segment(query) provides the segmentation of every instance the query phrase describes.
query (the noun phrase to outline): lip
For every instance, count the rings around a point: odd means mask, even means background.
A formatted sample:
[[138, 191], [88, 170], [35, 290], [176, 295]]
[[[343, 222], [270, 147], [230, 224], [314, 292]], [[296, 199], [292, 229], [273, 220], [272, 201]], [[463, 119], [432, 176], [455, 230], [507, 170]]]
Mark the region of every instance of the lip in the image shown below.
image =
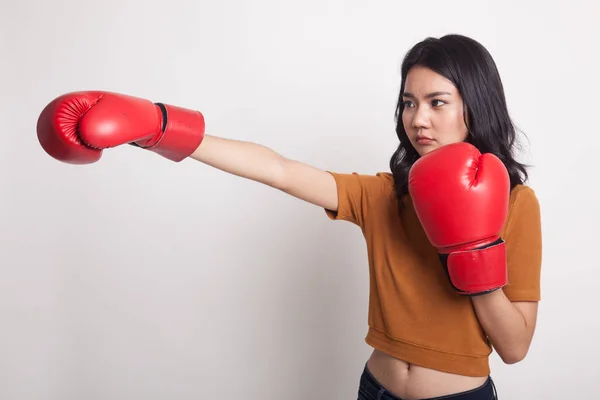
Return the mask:
[[435, 140], [431, 138], [423, 136], [417, 136], [417, 138], [416, 142], [419, 144], [423, 145], [427, 145], [433, 143]]

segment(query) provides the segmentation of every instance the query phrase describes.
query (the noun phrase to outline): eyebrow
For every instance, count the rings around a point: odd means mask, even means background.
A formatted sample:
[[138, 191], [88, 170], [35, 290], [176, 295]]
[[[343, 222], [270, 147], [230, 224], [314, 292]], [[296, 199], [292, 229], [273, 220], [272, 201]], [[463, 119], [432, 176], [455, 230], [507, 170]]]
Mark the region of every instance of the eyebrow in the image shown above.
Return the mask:
[[[450, 95], [452, 94], [448, 92], [438, 91], [437, 92], [433, 92], [426, 95], [425, 98], [430, 98], [442, 95]], [[402, 95], [402, 97], [410, 98], [414, 98], [417, 97], [413, 94], [409, 92], [404, 92]]]

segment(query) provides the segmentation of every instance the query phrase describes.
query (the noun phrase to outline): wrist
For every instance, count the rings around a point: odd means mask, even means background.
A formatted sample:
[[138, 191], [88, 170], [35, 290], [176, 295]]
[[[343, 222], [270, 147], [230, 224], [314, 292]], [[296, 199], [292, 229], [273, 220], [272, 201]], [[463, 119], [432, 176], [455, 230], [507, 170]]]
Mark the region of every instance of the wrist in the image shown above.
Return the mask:
[[474, 304], [478, 304], [485, 305], [490, 304], [496, 301], [500, 298], [505, 297], [503, 287], [499, 287], [490, 291], [474, 294], [470, 296], [471, 299]]

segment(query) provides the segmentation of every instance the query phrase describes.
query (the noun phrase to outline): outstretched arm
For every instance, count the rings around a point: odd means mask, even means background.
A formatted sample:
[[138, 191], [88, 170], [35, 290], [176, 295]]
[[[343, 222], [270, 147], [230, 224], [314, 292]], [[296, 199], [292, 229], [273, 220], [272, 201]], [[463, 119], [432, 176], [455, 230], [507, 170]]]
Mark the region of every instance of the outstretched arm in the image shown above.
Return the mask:
[[261, 183], [280, 190], [297, 198], [336, 212], [338, 205], [337, 188], [333, 176], [327, 172], [301, 162], [289, 159], [265, 146], [255, 143], [230, 139], [209, 135], [205, 135], [203, 142], [193, 153], [190, 157], [205, 164], [234, 175]]
[[47, 153], [57, 160], [73, 164], [88, 164], [96, 162], [101, 158], [103, 150], [129, 144], [154, 152], [172, 161], [178, 162], [189, 157], [226, 172], [271, 186], [298, 198], [336, 212], [338, 205], [336, 182], [331, 174], [300, 162], [288, 159], [268, 148], [258, 144], [206, 135], [204, 116], [198, 111], [118, 93], [99, 91], [83, 91], [64, 94], [51, 101], [42, 111], [38, 119], [37, 128], [39, 142]]

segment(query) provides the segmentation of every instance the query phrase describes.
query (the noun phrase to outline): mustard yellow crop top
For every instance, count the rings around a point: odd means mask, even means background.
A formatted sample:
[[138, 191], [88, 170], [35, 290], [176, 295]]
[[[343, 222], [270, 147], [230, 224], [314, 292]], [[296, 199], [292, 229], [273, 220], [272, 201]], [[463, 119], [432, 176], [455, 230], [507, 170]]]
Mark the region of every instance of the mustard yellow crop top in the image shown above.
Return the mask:
[[[416, 215], [409, 194], [402, 198], [405, 208], [399, 209], [392, 174], [380, 173], [373, 175], [331, 173], [337, 184], [339, 206], [337, 212], [324, 210], [330, 219], [350, 221], [360, 227], [366, 241], [370, 281], [367, 344], [373, 347], [412, 364], [447, 372], [470, 376], [486, 376], [490, 373], [489, 359], [492, 349], [478, 320], [469, 297], [456, 294], [451, 286], [438, 258], [437, 251], [429, 242]], [[509, 215], [500, 236], [507, 242], [508, 284], [502, 289], [511, 301], [539, 301], [542, 246], [540, 208], [535, 192], [528, 186], [518, 185], [511, 192]]]

